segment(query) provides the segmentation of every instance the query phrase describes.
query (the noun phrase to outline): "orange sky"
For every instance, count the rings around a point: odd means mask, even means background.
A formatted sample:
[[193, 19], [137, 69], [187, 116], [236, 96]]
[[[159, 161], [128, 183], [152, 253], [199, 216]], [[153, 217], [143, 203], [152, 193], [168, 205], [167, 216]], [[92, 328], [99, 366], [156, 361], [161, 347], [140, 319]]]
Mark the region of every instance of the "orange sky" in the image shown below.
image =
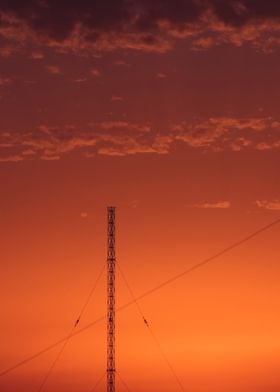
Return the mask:
[[[0, 372], [57, 341], [69, 333], [106, 259], [106, 206], [117, 205], [117, 259], [136, 297], [278, 218], [280, 209], [279, 164], [280, 130], [279, 103], [279, 24], [280, 6], [249, 0], [222, 2], [170, 1], [156, 0], [153, 6], [146, 0], [93, 2], [39, 2], [27, 0], [24, 8], [18, 1], [0, 3], [0, 142], [1, 334]], [[143, 313], [187, 392], [279, 392], [280, 328], [279, 305], [279, 225], [211, 263], [139, 301]], [[117, 314], [117, 369], [131, 390], [138, 392], [168, 392], [180, 390], [135, 306], [131, 306]], [[103, 320], [71, 340], [43, 390], [47, 392], [89, 392], [106, 369], [106, 324]], [[58, 347], [0, 378], [0, 390], [4, 392], [29, 392], [37, 390], [58, 351]], [[103, 275], [80, 323], [80, 329], [106, 313], [106, 276]], [[117, 307], [132, 300], [121, 277], [117, 273]], [[104, 379], [97, 391], [106, 391]], [[126, 390], [117, 378], [118, 391]]]

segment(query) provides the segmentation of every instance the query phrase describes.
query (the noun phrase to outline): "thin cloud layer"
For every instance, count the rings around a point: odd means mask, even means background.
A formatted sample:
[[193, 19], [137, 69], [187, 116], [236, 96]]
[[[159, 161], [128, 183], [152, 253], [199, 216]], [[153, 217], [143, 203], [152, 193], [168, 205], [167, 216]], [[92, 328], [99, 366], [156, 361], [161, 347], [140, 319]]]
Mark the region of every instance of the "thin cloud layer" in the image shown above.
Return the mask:
[[4, 77], [0, 77], [0, 86], [2, 86], [10, 84], [12, 81], [10, 78]]
[[90, 123], [82, 128], [74, 125], [67, 125], [63, 127], [53, 127], [42, 125], [32, 132], [4, 132], [0, 134], [0, 161], [5, 162], [9, 161], [14, 162], [33, 159], [56, 160], [77, 150], [86, 157], [91, 158], [97, 155], [120, 156], [139, 154], [170, 154], [178, 144], [194, 149], [200, 149], [211, 152], [230, 151], [235, 153], [247, 149], [258, 151], [275, 150], [280, 149], [280, 122], [270, 118], [249, 118], [245, 119], [226, 117], [220, 117], [201, 121], [180, 123], [161, 133], [155, 132], [151, 124], [139, 124], [127, 121], [109, 121], [98, 123]]
[[120, 156], [148, 153], [168, 154], [171, 143], [170, 138], [152, 134], [149, 125], [141, 125], [125, 122], [104, 122], [99, 124], [88, 124], [87, 129], [83, 130], [77, 127], [70, 125], [63, 127], [51, 127], [44, 125], [32, 132], [7, 132], [0, 134], [0, 162], [16, 162], [24, 160], [36, 159], [47, 160], [57, 160], [64, 156], [73, 152], [78, 151], [86, 157], [91, 158], [97, 155]]
[[231, 208], [231, 203], [228, 201], [219, 201], [217, 202], [207, 202], [190, 205], [190, 207], [204, 209], [227, 209]]
[[55, 65], [49, 65], [47, 66], [46, 67], [47, 71], [51, 74], [56, 75], [58, 75], [62, 73], [60, 67]]
[[269, 50], [280, 45], [279, 31], [280, 3], [274, 0], [159, 0], [76, 0], [71, 1], [63, 0], [27, 0], [23, 2], [16, 0], [3, 0], [0, 4], [0, 35], [9, 41], [30, 42], [55, 48], [56, 50], [81, 52], [87, 50], [109, 51], [121, 48], [145, 51], [165, 52], [171, 48], [175, 40], [182, 39], [188, 39], [194, 49], [206, 49], [213, 46], [227, 43], [238, 46], [248, 43], [264, 50]]
[[265, 143], [266, 149], [270, 149], [277, 148], [280, 140], [280, 123], [271, 118], [245, 118], [218, 117], [212, 118], [205, 121], [197, 122], [183, 122], [174, 126], [173, 129], [174, 138], [179, 141], [183, 142], [191, 147], [198, 148], [205, 148], [217, 151], [221, 151], [227, 149], [234, 151], [239, 151], [245, 148], [252, 148], [260, 150], [263, 143]]
[[256, 206], [263, 209], [269, 210], [273, 210], [280, 211], [280, 200], [257, 200], [255, 203]]

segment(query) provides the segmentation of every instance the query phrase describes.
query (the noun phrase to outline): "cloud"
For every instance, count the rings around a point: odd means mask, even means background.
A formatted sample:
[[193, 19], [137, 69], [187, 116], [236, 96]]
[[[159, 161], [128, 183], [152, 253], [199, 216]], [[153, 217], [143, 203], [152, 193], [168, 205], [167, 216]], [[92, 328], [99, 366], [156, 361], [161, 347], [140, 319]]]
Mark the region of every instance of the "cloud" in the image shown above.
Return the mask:
[[0, 77], [0, 86], [2, 86], [6, 85], [11, 84], [12, 80], [10, 78], [6, 77]]
[[78, 78], [74, 80], [76, 83], [85, 83], [87, 80], [87, 78]]
[[114, 63], [115, 66], [128, 67], [130, 66], [130, 64], [123, 60], [116, 60]]
[[35, 60], [42, 60], [44, 58], [44, 54], [40, 52], [32, 52], [31, 54], [31, 58]]
[[130, 208], [134, 209], [138, 208], [138, 207], [140, 203], [140, 201], [138, 200], [133, 200], [129, 202], [128, 205]]
[[194, 120], [190, 122], [186, 121], [172, 126], [160, 132], [156, 131], [150, 123], [139, 123], [121, 120], [96, 122], [80, 125], [69, 124], [62, 126], [51, 126], [44, 124], [40, 125], [37, 129], [18, 132], [0, 132], [0, 157], [4, 160], [32, 160], [36, 159], [47, 160], [57, 160], [65, 155], [78, 152], [89, 159], [98, 155], [123, 156], [138, 154], [169, 154], [180, 144], [188, 148], [199, 149], [216, 153], [223, 151], [230, 151], [236, 154], [243, 150], [248, 149], [263, 153], [267, 151], [280, 149], [280, 121], [269, 117], [255, 118], [212, 117], [204, 120]]
[[34, 44], [51, 47], [62, 52], [105, 51], [120, 49], [128, 49], [163, 53], [173, 47], [175, 40], [184, 39], [189, 40], [193, 49], [208, 49], [215, 45], [228, 44], [240, 46], [246, 43], [264, 50], [270, 50], [280, 45], [279, 33], [280, 3], [275, 0], [152, 0], [70, 0], [45, 0], [39, 1], [27, 0], [23, 2], [16, 0], [3, 0], [0, 4], [0, 14], [1, 18], [0, 35], [9, 41], [24, 43], [30, 42]]
[[116, 156], [123, 156], [139, 154], [160, 154], [160, 155], [169, 153], [170, 144], [169, 140], [163, 141], [158, 137], [154, 138], [151, 140], [145, 140], [145, 139], [133, 136], [120, 135], [118, 136], [110, 136], [108, 137], [103, 137], [103, 142], [107, 142], [105, 146], [98, 149], [97, 153], [101, 155]]
[[[14, 45], [10, 44], [6, 44], [5, 46], [1, 45], [0, 50], [0, 56], [6, 58], [10, 57], [12, 55], [17, 53], [18, 52], [18, 48]], [[1, 32], [1, 27], [0, 30]]]
[[53, 65], [47, 65], [46, 68], [49, 73], [54, 75], [58, 75], [61, 74], [61, 70], [59, 66]]
[[111, 100], [113, 102], [122, 102], [124, 100], [122, 96], [118, 95], [112, 95]]
[[139, 124], [123, 121], [107, 121], [105, 122], [101, 122], [100, 125], [101, 129], [108, 130], [120, 131], [122, 132], [131, 131], [139, 133], [149, 133], [151, 130], [151, 126], [148, 124]]
[[101, 76], [101, 72], [97, 69], [96, 68], [92, 68], [90, 71], [91, 75], [96, 77], [100, 77]]
[[198, 50], [205, 50], [215, 46], [230, 44], [236, 47], [240, 47], [246, 44], [265, 52], [269, 52], [274, 50], [279, 47], [280, 41], [279, 39], [280, 25], [278, 20], [265, 20], [267, 19], [259, 20], [253, 19], [242, 25], [231, 25], [219, 20], [216, 16], [211, 15], [207, 23], [201, 28], [201, 32], [194, 37], [191, 44], [193, 49]]
[[195, 204], [190, 205], [190, 207], [196, 208], [207, 209], [227, 209], [231, 208], [231, 203], [228, 201], [220, 201], [212, 203], [208, 202]]
[[248, 147], [260, 150], [260, 145], [265, 142], [267, 149], [277, 148], [280, 140], [280, 127], [274, 119], [265, 117], [259, 118], [243, 118], [221, 117], [214, 117], [204, 121], [184, 122], [173, 126], [173, 133], [176, 140], [183, 142], [191, 147], [200, 148], [206, 148], [218, 151], [221, 150], [230, 149], [233, 151], [239, 151]]
[[7, 156], [0, 156], [0, 162], [19, 162], [24, 160], [24, 157], [21, 155], [9, 155]]
[[164, 154], [168, 153], [171, 143], [171, 139], [152, 133], [150, 125], [144, 124], [143, 125], [120, 121], [90, 124], [86, 127], [81, 128], [71, 125], [66, 125], [63, 127], [51, 127], [46, 125], [42, 125], [32, 132], [28, 131], [26, 132], [0, 133], [0, 157], [2, 157], [2, 161], [31, 160], [38, 159], [51, 161], [52, 160], [59, 160], [62, 156], [77, 151], [89, 158], [98, 155], [122, 156], [147, 153]]
[[162, 79], [166, 79], [167, 77], [168, 76], [164, 73], [161, 72], [157, 73], [157, 76], [156, 74], [157, 78]]
[[280, 200], [276, 200], [278, 199], [274, 200], [257, 200], [255, 203], [256, 206], [263, 209], [270, 210], [275, 210], [280, 211]]
[[278, 149], [280, 148], [280, 138], [277, 139], [279, 140], [269, 140], [261, 142], [256, 145], [256, 149], [260, 151], [266, 151]]

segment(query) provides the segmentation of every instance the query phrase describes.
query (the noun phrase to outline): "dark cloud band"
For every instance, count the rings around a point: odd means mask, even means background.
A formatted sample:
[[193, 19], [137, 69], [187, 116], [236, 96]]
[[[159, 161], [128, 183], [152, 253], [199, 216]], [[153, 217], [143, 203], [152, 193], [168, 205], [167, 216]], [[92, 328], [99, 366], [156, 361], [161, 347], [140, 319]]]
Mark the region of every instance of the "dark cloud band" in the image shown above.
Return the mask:
[[[278, 24], [280, 13], [280, 1], [271, 0], [111, 0], [0, 0], [0, 35], [11, 34], [7, 26], [17, 26], [12, 38], [16, 39], [24, 28], [36, 40], [54, 45], [65, 45], [68, 39], [67, 45], [71, 46], [70, 41], [76, 33], [75, 42], [80, 41], [77, 45], [85, 48], [90, 45], [102, 50], [110, 50], [118, 48], [126, 48], [164, 52], [170, 48], [170, 39], [194, 36], [196, 40], [195, 45], [205, 47], [219, 43], [230, 42], [238, 45], [242, 40], [248, 40], [248, 35], [239, 37], [239, 43], [235, 35], [232, 39], [228, 29], [244, 29], [249, 23], [255, 23], [254, 37], [249, 38], [252, 42], [258, 35], [257, 24], [265, 24], [265, 29], [259, 30], [269, 32], [270, 28], [274, 35], [272, 44], [278, 43], [279, 39], [275, 35], [275, 24]], [[225, 33], [224, 37], [213, 40], [213, 31], [215, 35]], [[220, 27], [215, 31], [215, 23], [223, 23], [224, 31]], [[211, 34], [206, 38], [202, 35], [209, 30]], [[269, 27], [272, 22], [274, 28]]]

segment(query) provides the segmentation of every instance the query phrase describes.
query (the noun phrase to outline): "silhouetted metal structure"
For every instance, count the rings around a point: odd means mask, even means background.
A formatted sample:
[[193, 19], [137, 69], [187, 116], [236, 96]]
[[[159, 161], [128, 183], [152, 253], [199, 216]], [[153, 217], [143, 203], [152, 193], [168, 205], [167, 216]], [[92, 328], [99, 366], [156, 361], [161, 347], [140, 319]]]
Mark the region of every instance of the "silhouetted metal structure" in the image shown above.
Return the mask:
[[107, 392], [115, 392], [115, 265], [116, 261], [115, 246], [115, 207], [107, 207], [108, 227], [107, 226], [108, 233], [107, 242], [108, 240], [107, 249]]

